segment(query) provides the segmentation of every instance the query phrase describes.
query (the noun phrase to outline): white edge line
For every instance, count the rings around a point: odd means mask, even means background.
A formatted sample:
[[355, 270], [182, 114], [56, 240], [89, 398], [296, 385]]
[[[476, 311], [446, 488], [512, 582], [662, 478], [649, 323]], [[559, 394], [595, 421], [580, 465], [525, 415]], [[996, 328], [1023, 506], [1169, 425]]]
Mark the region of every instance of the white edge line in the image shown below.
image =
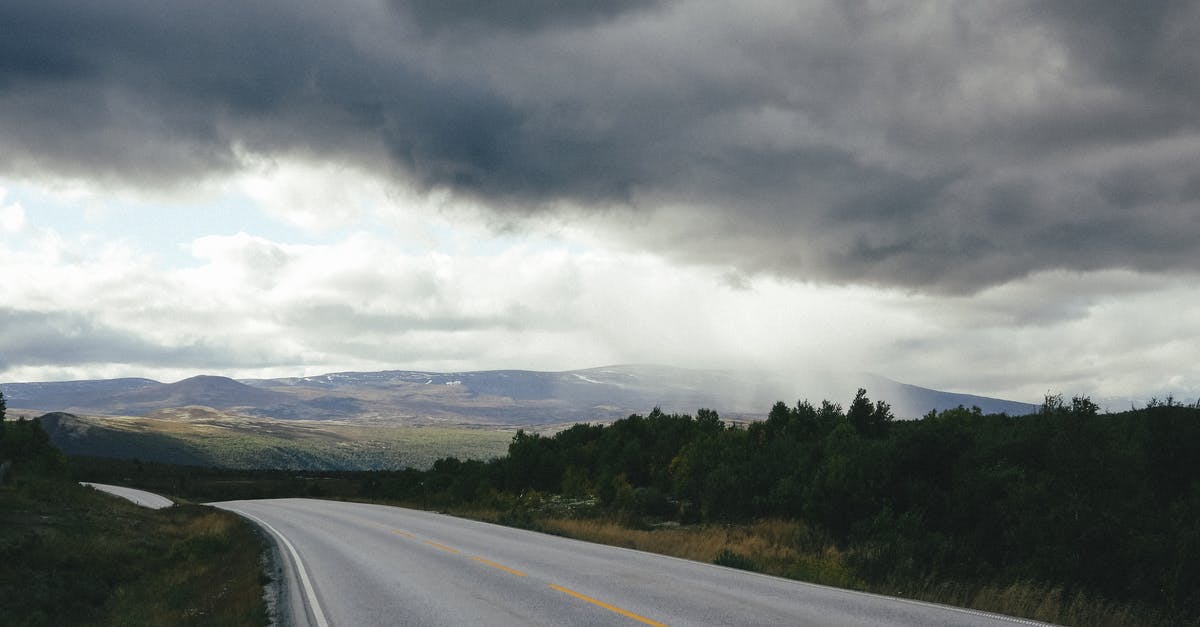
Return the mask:
[[291, 554], [303, 586], [307, 604], [310, 608], [319, 627], [330, 627], [328, 623], [304, 566], [296, 549], [284, 535], [265, 521], [253, 515], [239, 510], [237, 513], [252, 520], [272, 533], [279, 538]]

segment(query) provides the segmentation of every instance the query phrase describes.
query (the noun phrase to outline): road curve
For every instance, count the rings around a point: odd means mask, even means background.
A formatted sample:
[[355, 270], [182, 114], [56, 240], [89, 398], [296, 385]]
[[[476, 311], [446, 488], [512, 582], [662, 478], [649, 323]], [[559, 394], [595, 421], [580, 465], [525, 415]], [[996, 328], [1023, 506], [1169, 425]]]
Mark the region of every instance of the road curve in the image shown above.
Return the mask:
[[215, 503], [211, 505], [241, 514], [271, 532], [290, 567], [290, 588], [304, 603], [293, 603], [296, 622], [321, 627], [328, 625], [898, 625], [1010, 625], [1039, 623], [955, 608], [835, 589], [626, 549], [595, 544], [420, 511], [375, 505], [304, 499], [277, 499]]
[[88, 482], [80, 482], [81, 484], [128, 500], [138, 505], [153, 509], [160, 509], [172, 506], [174, 502], [160, 495], [137, 489], [111, 485]]

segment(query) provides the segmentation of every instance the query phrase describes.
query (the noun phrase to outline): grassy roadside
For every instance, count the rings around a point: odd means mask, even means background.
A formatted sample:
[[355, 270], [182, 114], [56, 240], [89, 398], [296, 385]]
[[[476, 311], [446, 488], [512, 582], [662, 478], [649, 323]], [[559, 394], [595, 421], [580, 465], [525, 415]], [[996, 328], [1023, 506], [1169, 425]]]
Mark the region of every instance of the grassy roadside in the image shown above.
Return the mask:
[[781, 577], [837, 587], [902, 597], [1066, 625], [1086, 625], [1100, 627], [1120, 627], [1134, 625], [1178, 625], [1176, 621], [1150, 608], [1112, 602], [1056, 587], [1029, 582], [999, 583], [968, 583], [931, 580], [882, 584], [873, 584], [858, 577], [852, 567], [854, 547], [841, 552], [830, 542], [799, 521], [767, 520], [744, 525], [701, 525], [677, 527], [631, 528], [610, 520], [587, 520], [564, 518], [535, 519], [535, 526], [546, 532], [578, 539], [728, 566]]
[[264, 625], [266, 621], [261, 562], [263, 541], [250, 526], [235, 515], [205, 506], [185, 504], [161, 510], [151, 510], [70, 482], [57, 479], [31, 478], [0, 487], [0, 625]]
[[[1056, 624], [1107, 627], [1196, 625], [1200, 622], [1167, 615], [1157, 609], [1135, 604], [1114, 602], [1058, 587], [1031, 582], [955, 582], [936, 580], [881, 583], [867, 581], [857, 575], [853, 566], [855, 547], [839, 550], [828, 536], [800, 521], [769, 519], [746, 524], [702, 524], [692, 525], [654, 524], [652, 520], [610, 515], [586, 508], [584, 515], [565, 515], [562, 506], [551, 503], [526, 509], [509, 510], [485, 507], [445, 507], [438, 510], [454, 516], [529, 529], [571, 538], [720, 565], [806, 582], [997, 613]], [[419, 503], [388, 503], [419, 508]]]

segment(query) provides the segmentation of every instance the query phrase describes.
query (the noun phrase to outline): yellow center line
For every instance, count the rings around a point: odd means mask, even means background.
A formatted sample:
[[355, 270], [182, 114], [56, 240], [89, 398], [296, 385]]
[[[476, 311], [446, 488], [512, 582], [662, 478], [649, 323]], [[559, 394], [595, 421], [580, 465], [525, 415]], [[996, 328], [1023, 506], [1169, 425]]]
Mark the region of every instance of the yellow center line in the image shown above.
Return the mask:
[[455, 554], [461, 553], [456, 549], [431, 541], [426, 540], [425, 543], [429, 545], [444, 551]]
[[405, 531], [399, 530], [392, 530], [391, 533], [407, 538], [411, 539], [416, 537], [414, 535]]
[[612, 605], [606, 603], [560, 586], [549, 584], [550, 588], [624, 616], [653, 627], [667, 627], [664, 623], [657, 622]]
[[477, 556], [476, 556], [471, 559], [494, 568], [508, 572], [521, 577], [527, 577], [526, 573], [513, 569]]

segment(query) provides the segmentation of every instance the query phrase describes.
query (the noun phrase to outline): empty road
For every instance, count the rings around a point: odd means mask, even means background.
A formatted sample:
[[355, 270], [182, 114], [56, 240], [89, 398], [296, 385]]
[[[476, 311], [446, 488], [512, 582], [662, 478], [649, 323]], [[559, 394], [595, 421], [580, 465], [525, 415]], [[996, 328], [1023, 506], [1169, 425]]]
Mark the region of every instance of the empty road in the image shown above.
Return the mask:
[[324, 627], [328, 625], [991, 625], [1036, 624], [1031, 622], [953, 608], [834, 589], [704, 564], [401, 508], [306, 499], [279, 499], [213, 503], [218, 507], [239, 513], [270, 531], [291, 569], [291, 602], [298, 623]]
[[153, 509], [160, 509], [173, 506], [174, 502], [167, 498], [150, 492], [127, 487], [87, 482], [81, 482], [81, 484], [128, 500], [138, 505]]

